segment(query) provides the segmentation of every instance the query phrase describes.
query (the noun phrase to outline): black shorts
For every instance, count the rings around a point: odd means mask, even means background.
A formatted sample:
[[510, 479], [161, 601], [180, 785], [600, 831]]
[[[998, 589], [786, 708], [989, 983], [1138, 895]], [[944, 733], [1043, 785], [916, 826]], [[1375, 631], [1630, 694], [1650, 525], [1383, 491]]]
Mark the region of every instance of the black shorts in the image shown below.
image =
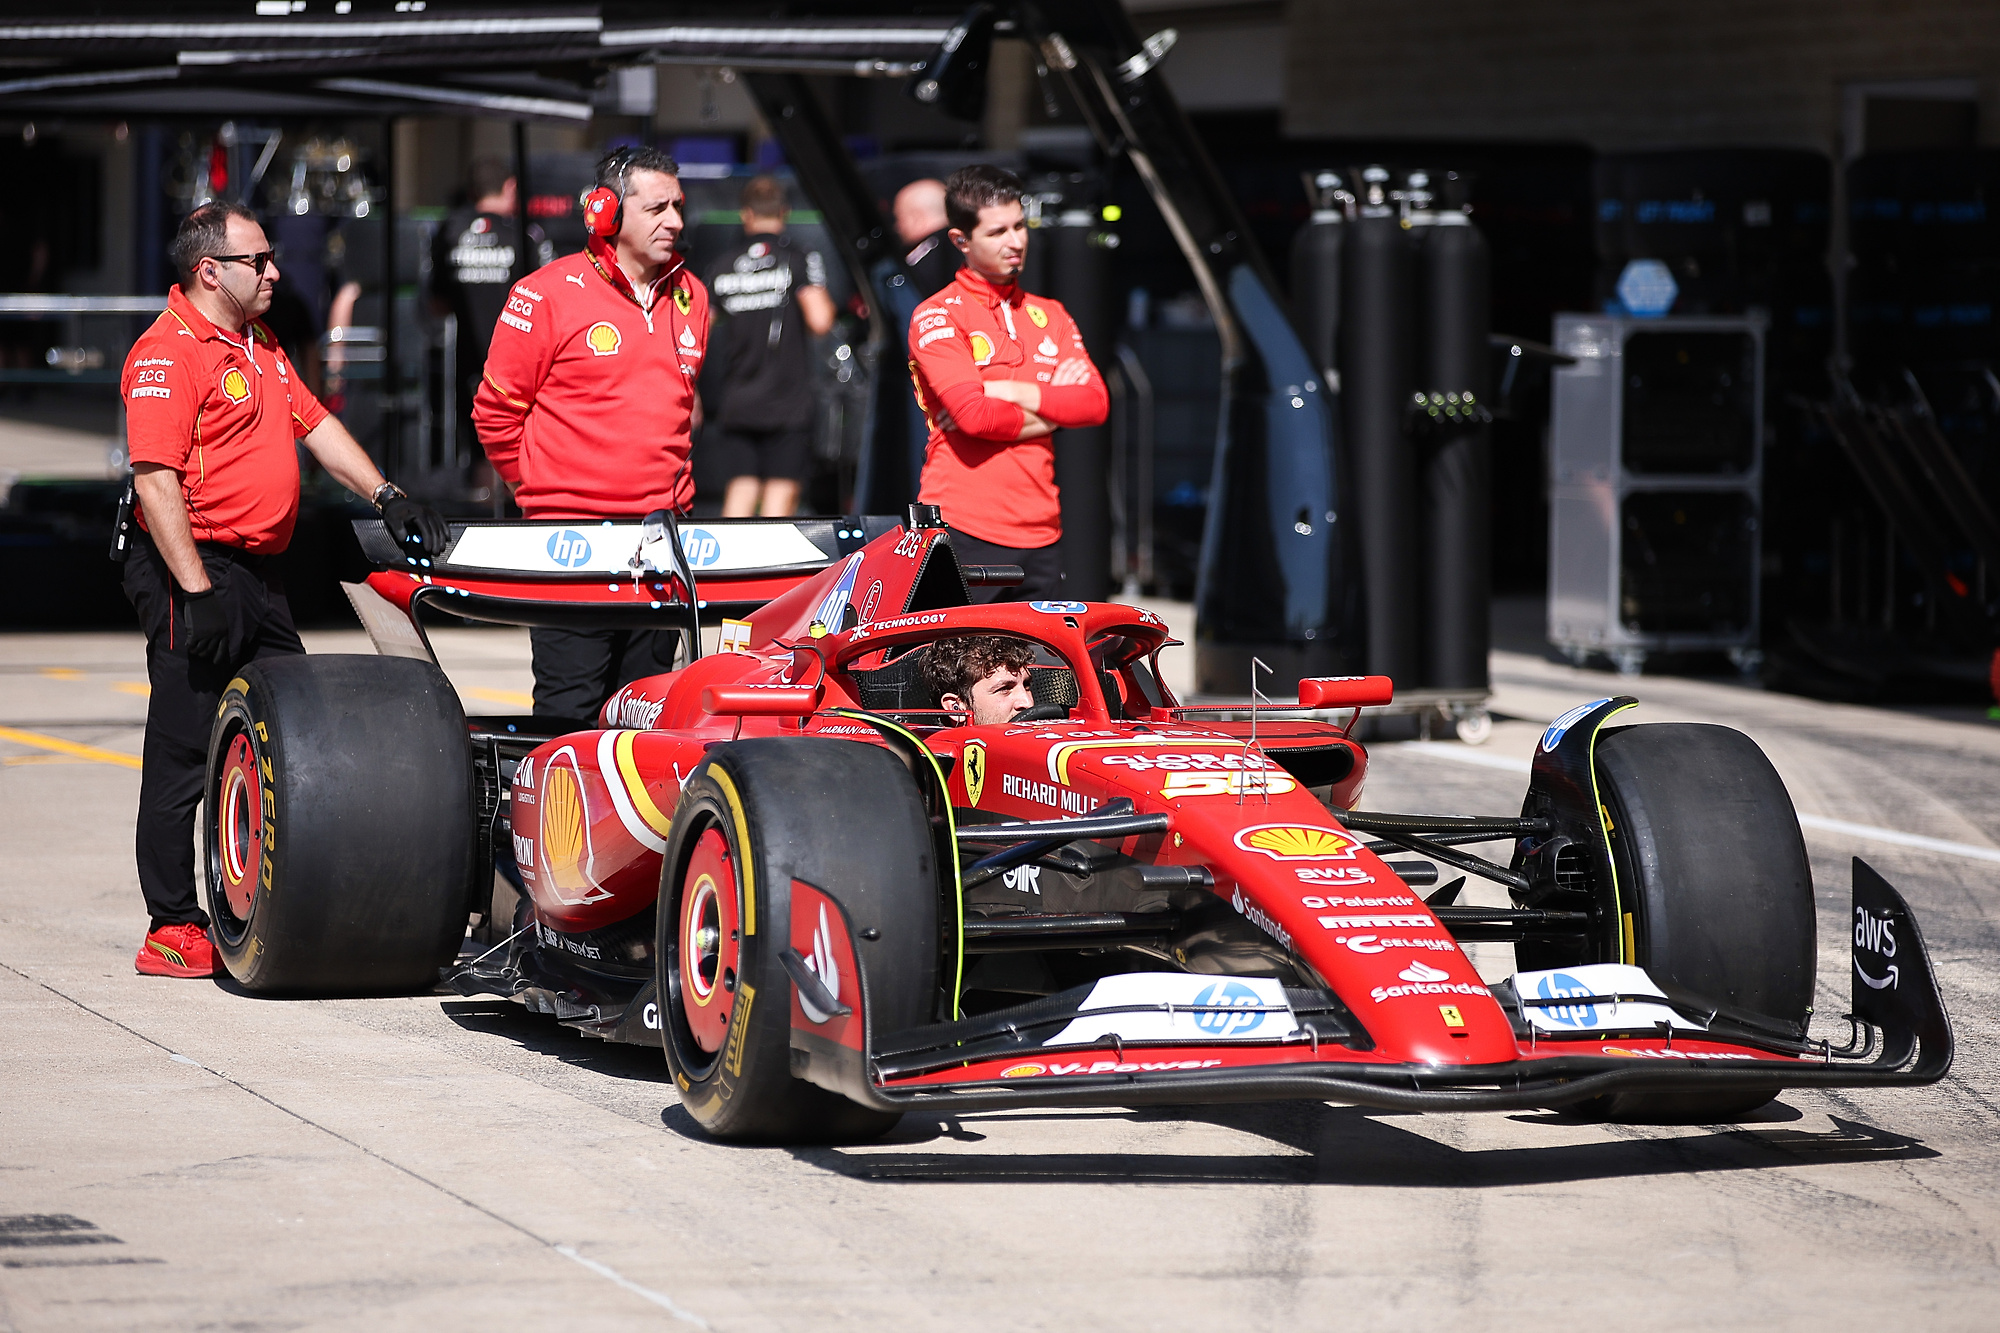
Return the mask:
[[717, 469], [731, 479], [747, 476], [768, 480], [804, 481], [808, 471], [811, 443], [810, 428], [778, 430], [749, 430], [725, 426], [719, 436], [718, 451], [726, 463], [726, 469]]
[[989, 543], [953, 528], [950, 539], [960, 564], [1009, 564], [1021, 566], [1025, 576], [1021, 584], [1010, 587], [976, 587], [970, 590], [973, 603], [1003, 601], [1059, 600], [1064, 597], [1064, 573], [1059, 542], [1037, 548], [1012, 548]]

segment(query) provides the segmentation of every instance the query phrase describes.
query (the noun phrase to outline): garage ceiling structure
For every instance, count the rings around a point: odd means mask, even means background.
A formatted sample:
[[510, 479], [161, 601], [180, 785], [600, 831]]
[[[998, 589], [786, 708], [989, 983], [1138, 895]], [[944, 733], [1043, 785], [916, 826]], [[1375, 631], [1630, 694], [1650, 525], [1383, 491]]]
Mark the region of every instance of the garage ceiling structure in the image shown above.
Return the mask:
[[[1205, 681], [1250, 682], [1253, 658], [1276, 665], [1278, 679], [1344, 674], [1359, 667], [1364, 646], [1354, 514], [1345, 494], [1335, 396], [1302, 344], [1245, 221], [1156, 67], [1174, 41], [1170, 30], [1141, 41], [1118, 0], [1002, 0], [977, 4], [824, 0], [789, 3], [536, 5], [419, 0], [237, 0], [230, 4], [83, 0], [61, 19], [0, 21], [0, 115], [474, 115], [578, 122], [589, 119], [593, 91], [617, 68], [664, 63], [727, 65], [739, 71], [862, 291], [895, 259], [887, 223], [805, 75], [905, 77], [911, 94], [965, 120], [977, 117], [994, 40], [1023, 40], [1037, 53], [1036, 75], [1062, 81], [1107, 160], [1123, 159], [1145, 186], [1190, 268], [1216, 326], [1223, 362], [1218, 444], [1197, 586], [1197, 671]], [[893, 345], [878, 309], [870, 308], [872, 351]], [[877, 393], [903, 393], [899, 375], [882, 373]]]

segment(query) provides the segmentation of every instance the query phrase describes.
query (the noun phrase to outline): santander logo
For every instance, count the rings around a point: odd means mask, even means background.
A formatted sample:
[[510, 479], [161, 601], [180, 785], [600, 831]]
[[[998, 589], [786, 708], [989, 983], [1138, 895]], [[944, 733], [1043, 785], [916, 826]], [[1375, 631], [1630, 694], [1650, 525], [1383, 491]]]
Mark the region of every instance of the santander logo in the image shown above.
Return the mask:
[[1429, 966], [1419, 959], [1412, 963], [1409, 967], [1398, 973], [1399, 978], [1405, 981], [1415, 983], [1432, 983], [1448, 980], [1449, 972]]

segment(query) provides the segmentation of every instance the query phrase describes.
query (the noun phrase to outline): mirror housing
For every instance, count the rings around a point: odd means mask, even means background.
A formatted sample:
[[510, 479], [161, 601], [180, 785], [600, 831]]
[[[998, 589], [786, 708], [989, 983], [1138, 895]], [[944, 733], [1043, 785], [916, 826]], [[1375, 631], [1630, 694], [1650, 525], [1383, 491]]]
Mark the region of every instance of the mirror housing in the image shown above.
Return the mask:
[[701, 692], [701, 705], [704, 712], [720, 716], [754, 716], [797, 717], [812, 714], [819, 706], [822, 691], [816, 686], [729, 684], [707, 686]]
[[1306, 678], [1299, 681], [1299, 702], [1302, 707], [1316, 709], [1351, 708], [1387, 705], [1393, 701], [1394, 687], [1389, 676], [1373, 675], [1356, 677]]

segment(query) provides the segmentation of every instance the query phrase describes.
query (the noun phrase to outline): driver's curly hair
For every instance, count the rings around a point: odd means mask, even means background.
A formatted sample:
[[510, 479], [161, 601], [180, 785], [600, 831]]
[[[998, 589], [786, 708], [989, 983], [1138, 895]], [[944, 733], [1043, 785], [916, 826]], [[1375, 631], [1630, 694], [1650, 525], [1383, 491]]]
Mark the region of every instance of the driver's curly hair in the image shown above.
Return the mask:
[[935, 640], [923, 650], [919, 670], [926, 686], [938, 697], [950, 693], [968, 699], [973, 687], [1002, 668], [1018, 672], [1026, 670], [1034, 661], [1035, 649], [1027, 640], [1002, 635], [968, 635]]

